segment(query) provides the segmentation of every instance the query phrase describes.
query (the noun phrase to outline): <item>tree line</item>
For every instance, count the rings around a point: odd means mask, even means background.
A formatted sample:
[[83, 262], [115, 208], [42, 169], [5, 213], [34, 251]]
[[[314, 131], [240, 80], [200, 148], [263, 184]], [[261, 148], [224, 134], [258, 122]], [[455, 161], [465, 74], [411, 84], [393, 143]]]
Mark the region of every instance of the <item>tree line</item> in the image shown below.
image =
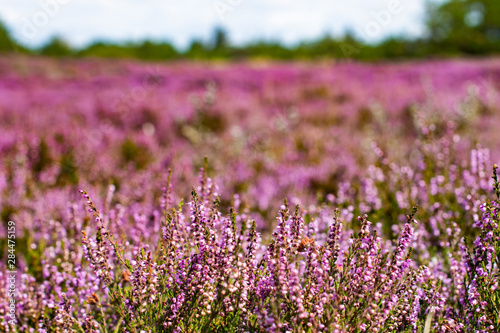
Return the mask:
[[288, 47], [279, 42], [271, 41], [259, 41], [240, 46], [231, 45], [226, 31], [221, 28], [214, 29], [213, 36], [209, 41], [193, 40], [187, 49], [179, 50], [167, 41], [155, 41], [147, 40], [139, 42], [117, 43], [98, 41], [80, 49], [73, 48], [61, 38], [55, 37], [40, 48], [29, 48], [18, 43], [11, 36], [6, 26], [0, 23], [0, 53], [16, 52], [57, 57], [93, 57], [134, 58], [151, 61], [186, 59], [199, 60], [229, 60], [264, 58], [282, 60], [335, 59], [375, 60], [474, 55], [494, 55], [500, 53], [500, 2], [496, 0], [450, 0], [444, 3], [431, 1], [427, 3], [424, 34], [416, 39], [402, 36], [393, 36], [375, 44], [365, 43], [351, 33], [346, 33], [340, 37], [325, 36], [311, 41], [307, 41]]

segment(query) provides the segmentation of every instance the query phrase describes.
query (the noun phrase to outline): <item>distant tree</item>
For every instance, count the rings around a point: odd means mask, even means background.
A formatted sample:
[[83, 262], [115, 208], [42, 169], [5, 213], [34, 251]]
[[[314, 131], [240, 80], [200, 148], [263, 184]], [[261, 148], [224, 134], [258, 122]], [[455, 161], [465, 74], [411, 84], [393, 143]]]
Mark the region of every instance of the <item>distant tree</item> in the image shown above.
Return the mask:
[[216, 27], [213, 34], [213, 39], [212, 48], [215, 50], [221, 50], [226, 49], [229, 45], [229, 43], [226, 30], [225, 30], [221, 27]]
[[437, 49], [441, 48], [446, 53], [470, 53], [474, 54], [500, 50], [500, 6], [498, 0], [450, 0], [443, 3], [432, 1], [427, 3], [427, 11], [428, 13], [426, 22], [427, 30], [427, 39]]
[[408, 41], [402, 38], [390, 37], [392, 38], [388, 38], [378, 45], [377, 49], [378, 53], [374, 54], [374, 58], [389, 58], [387, 59], [396, 58], [406, 58], [412, 55], [411, 48], [410, 50], [412, 44]]
[[237, 55], [241, 58], [258, 58], [271, 59], [288, 60], [293, 58], [294, 51], [290, 49], [285, 47], [278, 42], [264, 41], [258, 41], [240, 48], [236, 50]]
[[0, 21], [0, 53], [8, 53], [15, 52], [28, 53], [28, 50], [24, 47], [18, 44], [11, 36], [7, 27]]
[[192, 41], [190, 46], [186, 52], [185, 51], [185, 55], [187, 58], [194, 59], [206, 59], [209, 51], [205, 45], [199, 40], [196, 39]]
[[173, 59], [178, 57], [179, 55], [175, 48], [170, 44], [165, 42], [161, 43], [157, 43], [149, 41], [146, 41], [134, 47], [135, 53], [138, 58], [146, 60], [168, 60]]
[[71, 48], [69, 44], [59, 37], [54, 37], [45, 45], [41, 48], [39, 52], [41, 55], [59, 57], [64, 57], [71, 56], [74, 54], [74, 50]]
[[83, 57], [92, 57], [115, 58], [133, 58], [137, 56], [134, 51], [130, 45], [119, 45], [107, 42], [97, 41], [83, 49], [78, 52], [77, 55]]
[[11, 41], [9, 33], [7, 29], [1, 21], [0, 24], [0, 52], [5, 53], [3, 52], [8, 52], [12, 51], [12, 48]]

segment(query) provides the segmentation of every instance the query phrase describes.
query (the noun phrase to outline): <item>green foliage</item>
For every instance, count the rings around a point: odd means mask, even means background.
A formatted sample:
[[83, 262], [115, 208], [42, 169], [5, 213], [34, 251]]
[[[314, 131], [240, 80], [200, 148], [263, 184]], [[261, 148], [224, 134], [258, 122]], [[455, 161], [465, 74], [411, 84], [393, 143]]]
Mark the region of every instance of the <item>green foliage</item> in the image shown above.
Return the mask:
[[52, 163], [52, 159], [50, 154], [50, 150], [49, 146], [43, 138], [36, 149], [35, 155], [32, 159], [32, 170], [36, 177]]
[[130, 47], [119, 45], [98, 41], [83, 49], [78, 52], [78, 56], [87, 57], [92, 57], [115, 58], [133, 58], [134, 54]]
[[60, 169], [57, 178], [56, 182], [56, 186], [61, 186], [69, 184], [74, 185], [78, 184], [78, 180], [79, 180], [73, 154], [71, 150], [63, 154], [60, 160]]
[[433, 53], [435, 52], [453, 54], [463, 53], [470, 54], [482, 54], [500, 51], [500, 7], [497, 0], [452, 0], [441, 4], [433, 2], [428, 5], [428, 17], [426, 23], [428, 31], [428, 39], [429, 45]]
[[12, 51], [12, 43], [7, 29], [0, 21], [0, 53], [2, 53]]
[[177, 58], [179, 55], [175, 48], [171, 44], [167, 43], [159, 43], [148, 41], [142, 43], [135, 46], [135, 56], [140, 59], [149, 60], [168, 60]]
[[51, 41], [41, 48], [39, 53], [42, 55], [56, 57], [67, 57], [72, 56], [74, 52], [68, 43], [66, 43], [63, 39], [58, 37], [54, 37]]
[[126, 163], [132, 163], [137, 170], [143, 169], [151, 162], [151, 157], [147, 147], [140, 145], [129, 139], [128, 139], [123, 142], [121, 148], [122, 160]]
[[190, 59], [201, 59], [205, 58], [207, 53], [208, 53], [208, 49], [204, 46], [202, 42], [198, 40], [194, 40], [191, 44], [186, 53], [185, 54], [186, 57]]
[[227, 33], [223, 28], [217, 27], [214, 32], [214, 36], [213, 47], [212, 45], [213, 50], [223, 50], [229, 47], [229, 43]]
[[5, 53], [13, 53], [11, 52], [20, 53], [28, 53], [29, 51], [25, 48], [20, 45], [12, 38], [8, 29], [0, 20], [0, 54]]

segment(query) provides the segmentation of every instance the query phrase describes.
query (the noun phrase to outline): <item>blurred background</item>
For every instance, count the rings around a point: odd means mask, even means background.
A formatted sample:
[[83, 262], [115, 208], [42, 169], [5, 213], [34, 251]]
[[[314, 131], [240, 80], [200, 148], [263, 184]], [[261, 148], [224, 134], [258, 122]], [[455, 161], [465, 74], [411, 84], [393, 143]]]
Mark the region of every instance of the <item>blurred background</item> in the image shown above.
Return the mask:
[[[79, 200], [78, 190], [83, 188], [103, 196], [112, 184], [116, 189], [116, 202], [133, 207], [139, 203], [157, 206], [170, 167], [178, 198], [184, 198], [199, 181], [198, 172], [203, 166], [219, 188], [224, 208], [238, 205], [254, 214], [260, 228], [271, 228], [276, 210], [286, 198], [300, 205], [331, 204], [342, 208], [346, 221], [366, 212], [377, 218], [392, 216], [391, 221], [404, 220], [411, 204], [430, 205], [440, 200], [427, 195], [427, 187], [413, 188], [420, 181], [437, 185], [439, 175], [453, 174], [446, 179], [475, 183], [462, 174], [469, 163], [488, 165], [489, 159], [500, 160], [500, 111], [500, 58], [494, 56], [500, 51], [500, 6], [497, 0], [454, 0], [444, 1], [362, 0], [347, 2], [320, 0], [308, 3], [291, 0], [182, 0], [100, 0], [1, 0], [0, 13], [0, 150], [0, 193], [9, 198], [0, 203], [0, 219], [25, 220], [35, 225], [34, 217], [49, 219], [66, 208], [68, 199]], [[482, 190], [489, 188], [487, 172], [480, 172]], [[471, 151], [483, 152], [480, 159], [471, 157]], [[451, 183], [445, 190], [453, 191], [459, 184]], [[36, 215], [30, 208], [37, 202]]]
[[201, 59], [275, 59], [279, 60], [328, 59], [354, 59], [361, 60], [404, 59], [469, 55], [492, 55], [500, 51], [500, 6], [497, 0], [418, 0], [414, 1], [392, 0], [360, 0], [353, 2], [335, 2], [320, 0], [311, 2], [274, 0], [259, 1], [233, 0], [176, 1], [152, 0], [144, 1], [122, 0], [91, 1], [75, 0], [3, 0], [0, 9], [0, 52], [7, 53], [11, 52], [39, 54], [48, 56], [136, 58], [146, 60]]

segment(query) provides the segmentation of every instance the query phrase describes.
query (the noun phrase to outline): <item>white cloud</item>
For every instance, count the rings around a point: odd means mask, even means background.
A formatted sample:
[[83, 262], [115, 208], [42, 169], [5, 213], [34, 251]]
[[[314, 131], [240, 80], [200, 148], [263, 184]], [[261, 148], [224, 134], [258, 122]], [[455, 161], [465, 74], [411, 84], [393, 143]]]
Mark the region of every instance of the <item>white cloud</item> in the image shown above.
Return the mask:
[[[117, 40], [121, 41], [148, 38], [173, 41], [177, 46], [185, 47], [193, 37], [207, 39], [216, 25], [224, 26], [228, 30], [233, 41], [239, 43], [257, 39], [277, 39], [290, 43], [322, 36], [326, 33], [337, 35], [349, 29], [367, 40], [376, 40], [391, 34], [418, 34], [421, 30], [421, 25], [424, 0], [414, 1], [399, 0], [403, 9], [400, 14], [392, 16], [389, 25], [381, 27], [379, 34], [368, 36], [365, 32], [367, 24], [376, 21], [372, 13], [387, 9], [390, 0], [365, 0], [351, 1], [319, 0], [308, 2], [301, 0], [128, 0], [2, 0], [0, 16], [11, 29], [18, 40], [31, 45], [39, 45], [54, 35], [58, 35], [80, 47], [96, 39]], [[222, 20], [214, 8], [215, 1], [227, 4], [231, 10], [224, 13]], [[36, 32], [27, 36], [27, 28], [31, 24]], [[46, 7], [50, 15], [44, 14], [43, 3], [53, 5]], [[44, 15], [49, 18], [44, 23]]]

